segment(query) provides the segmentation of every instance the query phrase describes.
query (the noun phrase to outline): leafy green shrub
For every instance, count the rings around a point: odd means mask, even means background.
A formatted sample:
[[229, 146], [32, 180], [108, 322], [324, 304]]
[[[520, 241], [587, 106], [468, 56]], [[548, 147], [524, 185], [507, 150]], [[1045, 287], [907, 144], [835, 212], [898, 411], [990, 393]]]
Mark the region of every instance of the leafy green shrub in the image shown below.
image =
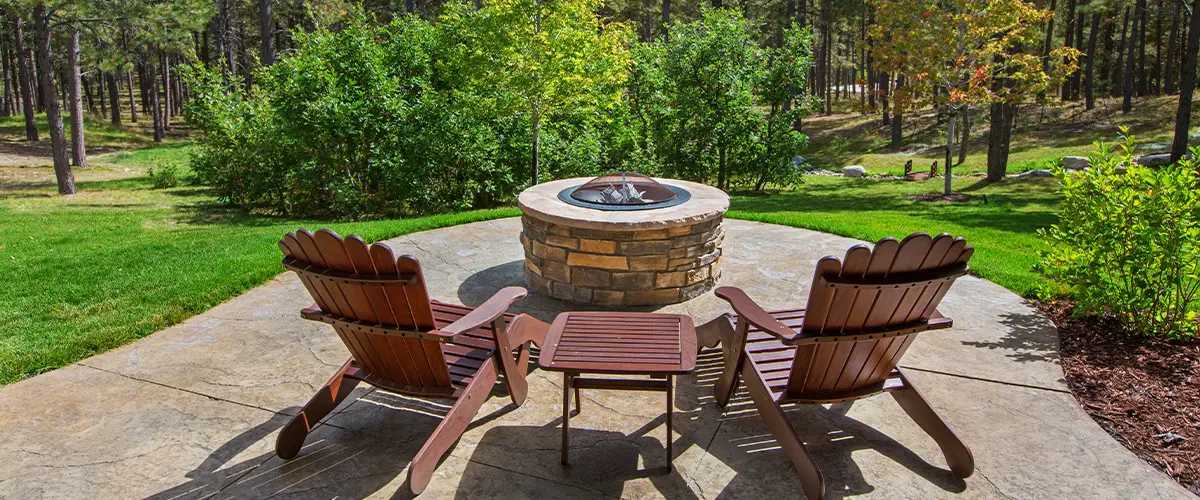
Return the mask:
[[163, 189], [175, 187], [179, 184], [180, 171], [179, 166], [173, 163], [160, 162], [156, 162], [155, 166], [149, 168], [147, 174], [151, 182], [154, 189]]
[[[1132, 155], [1134, 145], [1132, 137], [1127, 137], [1117, 150], [1100, 142], [1098, 152], [1090, 156], [1091, 168], [1081, 172], [1072, 172], [1056, 167], [1062, 181], [1064, 199], [1059, 223], [1041, 233], [1052, 249], [1044, 257], [1043, 270], [1073, 287], [1081, 312], [1112, 315], [1136, 332], [1176, 338], [1194, 336], [1197, 330], [1197, 299], [1200, 288], [1200, 178], [1197, 161], [1184, 159], [1172, 166], [1155, 168], [1135, 166]], [[1192, 158], [1200, 157], [1198, 148]]]

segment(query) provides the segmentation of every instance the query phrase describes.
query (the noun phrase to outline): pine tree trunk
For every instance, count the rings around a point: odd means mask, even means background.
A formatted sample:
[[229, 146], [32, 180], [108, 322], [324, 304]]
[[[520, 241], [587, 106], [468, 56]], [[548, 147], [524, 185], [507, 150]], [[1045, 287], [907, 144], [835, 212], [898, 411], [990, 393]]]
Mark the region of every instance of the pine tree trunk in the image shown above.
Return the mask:
[[1129, 24], [1130, 8], [1126, 6], [1123, 17], [1121, 37], [1118, 46], [1118, 55], [1116, 64], [1113, 66], [1110, 78], [1111, 90], [1111, 95], [1115, 97], [1123, 94], [1123, 78], [1127, 55], [1126, 51], [1128, 46], [1127, 39]]
[[68, 100], [71, 116], [72, 139], [71, 149], [74, 165], [84, 168], [88, 168], [84, 132], [84, 118], [80, 84], [81, 74], [79, 63], [79, 30], [77, 25], [70, 25], [71, 33], [69, 38], [68, 55], [68, 81], [66, 86], [69, 94]]
[[101, 76], [97, 80], [97, 96], [100, 103], [101, 114], [101, 118], [109, 116], [108, 109], [108, 105], [105, 96], [106, 87], [104, 78], [101, 71]]
[[[901, 108], [896, 108], [891, 119], [891, 147], [894, 149], [899, 149], [902, 145], [903, 133], [902, 135], [903, 115]], [[898, 90], [904, 86], [905, 79], [903, 74], [897, 78], [896, 89]]]
[[105, 72], [106, 85], [108, 89], [111, 112], [111, 125], [118, 126], [121, 124], [120, 115], [121, 114], [118, 83], [114, 72]]
[[532, 119], [532, 141], [531, 164], [531, 175], [532, 185], [539, 185], [540, 169], [540, 120], [536, 113], [535, 113]]
[[124, 72], [126, 77], [126, 83], [129, 101], [130, 101], [130, 110], [131, 114], [130, 117], [131, 123], [137, 123], [138, 119], [137, 108], [133, 90], [133, 80], [131, 71], [125, 68]]
[[1197, 64], [1197, 53], [1200, 49], [1200, 0], [1193, 0], [1192, 11], [1188, 32], [1186, 49], [1183, 54], [1183, 60], [1180, 69], [1182, 75], [1179, 100], [1177, 110], [1174, 137], [1171, 155], [1172, 161], [1177, 161], [1187, 152], [1190, 127], [1191, 108], [1193, 95], [1196, 86]]
[[1139, 25], [1139, 19], [1142, 15], [1145, 9], [1145, 0], [1137, 0], [1135, 6], [1133, 14], [1132, 32], [1128, 38], [1126, 53], [1126, 58], [1123, 79], [1123, 90], [1122, 113], [1127, 114], [1132, 111], [1132, 100], [1134, 89], [1134, 78], [1137, 67], [1135, 63], [1134, 53], [1138, 39]]
[[260, 57], [262, 65], [267, 66], [273, 65], [275, 61], [275, 53], [274, 24], [272, 19], [271, 6], [271, 0], [259, 0], [259, 19], [261, 43], [261, 52]]
[[163, 126], [165, 131], [171, 129], [170, 119], [172, 108], [171, 102], [172, 98], [171, 93], [169, 63], [169, 59], [167, 54], [164, 52], [160, 54], [159, 61], [162, 73], [161, 74], [162, 92], [160, 95], [160, 106], [162, 110]]
[[668, 30], [670, 22], [670, 17], [671, 7], [670, 0], [662, 0], [662, 10], [661, 17], [662, 31], [662, 35], [665, 40], [668, 35]]
[[[1112, 58], [1114, 50], [1115, 19], [1110, 19], [1105, 22], [1103, 31], [1100, 35], [1100, 40], [1103, 40], [1103, 45], [1098, 51], [1099, 56], [1096, 70], [1102, 79], [1111, 76]], [[1102, 89], [1097, 92], [1104, 93], [1098, 79], [1093, 87], [1096, 89]], [[1103, 88], [1111, 88], [1111, 84], [1109, 86]]]
[[81, 77], [82, 92], [88, 112], [94, 115], [96, 113], [95, 104], [92, 94], [90, 82], [90, 75]]
[[886, 72], [882, 72], [878, 80], [880, 87], [880, 95], [882, 111], [882, 126], [889, 126], [891, 121], [889, 101], [889, 96], [891, 81], [891, 75]]
[[149, 91], [147, 84], [146, 63], [138, 63], [137, 66], [141, 106], [143, 113], [150, 114]]
[[[1065, 40], [1064, 47], [1076, 48], [1074, 39], [1075, 37], [1075, 20], [1076, 0], [1068, 0], [1066, 9], [1064, 13], [1065, 25]], [[1063, 100], [1070, 100], [1071, 92], [1070, 84], [1072, 80], [1068, 77], [1064, 82], [1060, 91], [1060, 95]], [[1064, 66], [1067, 62], [1064, 57]]]
[[18, 54], [18, 65], [25, 125], [26, 136], [27, 140], [35, 142], [39, 140], [38, 132], [35, 121], [35, 111], [34, 84], [32, 68], [31, 52], [24, 42], [23, 20], [10, 9], [9, 16], [14, 19], [16, 47]]
[[1181, 18], [1180, 14], [1182, 1], [1178, 0], [1172, 2], [1175, 6], [1172, 18], [1168, 44], [1165, 73], [1165, 92], [1168, 94], [1174, 94], [1178, 89], [1178, 78], [1175, 71], [1176, 67], [1175, 62], [1177, 56], [1178, 34]]
[[1161, 95], [1162, 91], [1162, 29], [1163, 11], [1161, 2], [1155, 14], [1155, 56], [1152, 71], [1152, 79], [1151, 90], [1154, 95]]
[[[1083, 36], [1084, 14], [1079, 12], [1075, 24], [1076, 33], [1075, 36], [1075, 42], [1076, 48], [1082, 53], [1086, 51], [1083, 50]], [[1071, 74], [1071, 100], [1077, 100], [1080, 98], [1081, 86], [1081, 73], [1078, 68]]]
[[946, 120], [947, 141], [945, 147], [945, 154], [944, 161], [945, 165], [943, 178], [944, 184], [944, 195], [948, 195], [952, 194], [952, 153], [954, 144], [956, 116], [950, 114]]
[[7, 117], [13, 115], [11, 100], [12, 95], [9, 78], [10, 71], [8, 41], [7, 35], [0, 37], [0, 54], [4, 83], [4, 92], [2, 110], [3, 116]]
[[1098, 11], [1092, 14], [1088, 43], [1088, 56], [1086, 64], [1086, 79], [1085, 83], [1086, 101], [1086, 109], [1091, 110], [1095, 108], [1095, 70], [1097, 37], [1099, 29], [1101, 15]]
[[165, 128], [157, 81], [157, 65], [151, 58], [146, 64], [149, 82], [147, 86], [149, 90], [150, 109], [153, 118], [154, 142], [162, 142], [165, 136]]
[[1148, 77], [1148, 73], [1146, 69], [1146, 42], [1148, 34], [1147, 23], [1149, 15], [1149, 11], [1148, 6], [1145, 0], [1141, 0], [1137, 3], [1141, 5], [1141, 13], [1138, 17], [1139, 21], [1138, 30], [1139, 38], [1137, 46], [1138, 54], [1136, 80], [1136, 96], [1145, 96], [1149, 94]]
[[46, 112], [50, 133], [54, 166], [60, 194], [74, 194], [76, 191], [73, 174], [68, 156], [68, 149], [54, 77], [53, 61], [51, 47], [51, 35], [45, 2], [37, 2], [34, 11], [35, 29], [39, 56], [38, 61], [41, 67], [40, 75], [42, 94], [46, 104]]
[[11, 88], [11, 92], [7, 96], [7, 100], [10, 111], [14, 115], [19, 113], [20, 99], [19, 83], [17, 77], [17, 67], [14, 45], [11, 38], [11, 33], [4, 31], [2, 36], [8, 49], [5, 59], [8, 69], [6, 84]]

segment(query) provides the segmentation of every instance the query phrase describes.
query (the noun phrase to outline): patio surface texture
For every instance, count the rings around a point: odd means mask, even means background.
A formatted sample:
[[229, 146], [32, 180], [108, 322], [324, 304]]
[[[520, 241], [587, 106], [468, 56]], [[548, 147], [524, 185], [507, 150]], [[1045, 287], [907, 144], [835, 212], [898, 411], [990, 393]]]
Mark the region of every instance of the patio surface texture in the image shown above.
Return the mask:
[[[250, 497], [350, 498], [407, 496], [405, 468], [447, 407], [443, 401], [405, 398], [363, 387], [312, 433], [298, 459], [284, 463], [272, 453], [276, 433], [348, 356], [331, 327], [299, 319], [299, 310], [312, 302], [297, 278], [290, 272], [206, 312], [127, 346], [0, 389], [0, 498], [149, 498]], [[1056, 356], [1057, 334], [1051, 323], [1020, 297], [988, 281], [966, 276], [957, 282], [939, 309], [956, 320], [953, 330], [920, 334], [900, 366], [973, 450], [978, 468], [965, 482], [951, 475], [938, 448], [887, 395], [830, 407], [802, 406], [789, 410], [790, 418], [825, 474], [828, 497], [865, 496], [884, 498], [1196, 498], [1121, 446], [1085, 414], [1068, 391]], [[720, 369], [720, 350], [704, 350], [695, 375], [677, 378], [674, 473], [665, 473], [663, 394], [585, 390], [582, 413], [571, 420], [571, 469], [559, 466], [561, 374], [532, 370], [528, 402], [516, 409], [498, 386], [469, 429], [439, 467], [425, 498], [799, 498], [799, 478], [742, 390], [724, 413], [714, 404], [710, 389]], [[417, 256], [435, 299], [476, 306], [501, 287], [521, 283], [520, 221], [514, 218], [466, 225], [409, 235], [389, 242], [396, 251]], [[855, 240], [789, 227], [727, 220], [722, 283], [741, 286], [766, 308], [802, 307], [815, 263], [822, 255], [842, 255]], [[700, 325], [729, 308], [711, 294], [662, 310], [692, 314]], [[517, 308], [546, 320], [570, 305], [539, 295], [520, 300]]]

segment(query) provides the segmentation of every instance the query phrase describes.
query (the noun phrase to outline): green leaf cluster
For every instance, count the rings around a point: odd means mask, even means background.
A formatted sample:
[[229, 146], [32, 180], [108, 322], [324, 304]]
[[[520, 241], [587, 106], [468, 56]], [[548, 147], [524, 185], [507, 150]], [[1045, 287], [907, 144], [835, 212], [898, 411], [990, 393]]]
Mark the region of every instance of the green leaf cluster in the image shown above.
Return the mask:
[[1091, 167], [1082, 172], [1056, 171], [1062, 180], [1064, 199], [1059, 223], [1040, 232], [1053, 250], [1046, 253], [1041, 267], [1044, 271], [1074, 287], [1081, 312], [1113, 316], [1135, 332], [1174, 338], [1193, 337], [1197, 331], [1198, 292], [1200, 288], [1200, 164], [1200, 148], [1193, 150], [1191, 158], [1166, 167], [1140, 167], [1133, 160], [1133, 138], [1127, 137], [1119, 148], [1099, 142], [1097, 152], [1090, 157]]

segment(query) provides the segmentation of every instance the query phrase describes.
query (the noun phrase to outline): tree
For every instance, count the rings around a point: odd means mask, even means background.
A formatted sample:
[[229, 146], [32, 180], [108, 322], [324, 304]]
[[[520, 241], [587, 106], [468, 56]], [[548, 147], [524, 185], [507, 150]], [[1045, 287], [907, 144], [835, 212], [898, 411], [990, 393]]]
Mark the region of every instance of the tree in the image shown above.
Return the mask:
[[629, 27], [621, 23], [604, 24], [594, 11], [599, 5], [599, 0], [497, 0], [488, 2], [479, 10], [465, 3], [450, 4], [441, 18], [454, 42], [447, 64], [463, 77], [462, 84], [471, 91], [485, 96], [501, 108], [505, 108], [528, 119], [531, 134], [530, 177], [532, 184], [538, 184], [540, 177], [540, 143], [543, 124], [548, 119], [618, 102], [629, 63], [628, 42], [631, 38]]
[[1096, 47], [1097, 37], [1099, 29], [1101, 13], [1097, 11], [1092, 14], [1089, 32], [1086, 72], [1085, 88], [1086, 96], [1086, 109], [1091, 110], [1095, 108], [1095, 81]]
[[261, 49], [260, 60], [262, 65], [267, 66], [274, 64], [275, 58], [274, 24], [272, 19], [271, 6], [271, 0], [259, 0], [259, 18], [261, 45]]
[[[1045, 92], [1077, 69], [1078, 50], [1066, 47], [1054, 50], [1049, 56], [1065, 61], [1063, 65], [1047, 74], [1038, 55], [1024, 52], [1023, 47], [1037, 45], [1040, 28], [1052, 14], [1019, 0], [872, 0], [877, 10], [872, 36], [876, 41], [875, 56], [881, 66], [906, 76], [904, 85], [893, 91], [893, 107], [896, 112], [932, 105], [944, 110], [946, 129], [946, 156], [944, 193], [951, 194], [952, 171], [950, 162], [958, 118], [969, 106], [997, 103], [1013, 104], [1031, 95]], [[1005, 172], [989, 170], [989, 179], [998, 180]], [[1005, 85], [992, 85], [1002, 79]]]
[[1193, 95], [1196, 86], [1197, 64], [1197, 53], [1200, 49], [1200, 0], [1193, 0], [1191, 8], [1190, 23], [1188, 31], [1187, 46], [1180, 69], [1182, 74], [1171, 155], [1171, 161], [1178, 161], [1187, 152], [1190, 123], [1191, 108]]
[[51, 139], [54, 168], [60, 194], [74, 194], [76, 190], [74, 178], [69, 159], [57, 89], [54, 79], [54, 74], [49, 13], [45, 1], [38, 1], [34, 8], [34, 17], [38, 56], [38, 62], [40, 66], [39, 76], [41, 81], [42, 97], [45, 101]]
[[24, 40], [23, 18], [17, 13], [15, 8], [9, 7], [7, 11], [7, 17], [13, 19], [14, 35], [18, 60], [18, 71], [21, 94], [26, 136], [27, 140], [35, 142], [39, 140], [35, 119], [33, 80], [32, 73], [32, 63], [29, 51]]
[[67, 87], [69, 95], [69, 103], [71, 118], [72, 139], [71, 144], [72, 157], [75, 165], [84, 168], [88, 167], [84, 134], [83, 108], [80, 88], [79, 41], [79, 31], [78, 26], [71, 25], [68, 49], [68, 78]]
[[1139, 26], [1144, 26], [1144, 21], [1146, 6], [1146, 0], [1136, 0], [1133, 15], [1132, 34], [1128, 37], [1122, 89], [1123, 89], [1122, 114], [1129, 114], [1132, 110], [1132, 100], [1134, 89], [1135, 71], [1137, 70], [1134, 52], [1137, 47], [1142, 30]]

